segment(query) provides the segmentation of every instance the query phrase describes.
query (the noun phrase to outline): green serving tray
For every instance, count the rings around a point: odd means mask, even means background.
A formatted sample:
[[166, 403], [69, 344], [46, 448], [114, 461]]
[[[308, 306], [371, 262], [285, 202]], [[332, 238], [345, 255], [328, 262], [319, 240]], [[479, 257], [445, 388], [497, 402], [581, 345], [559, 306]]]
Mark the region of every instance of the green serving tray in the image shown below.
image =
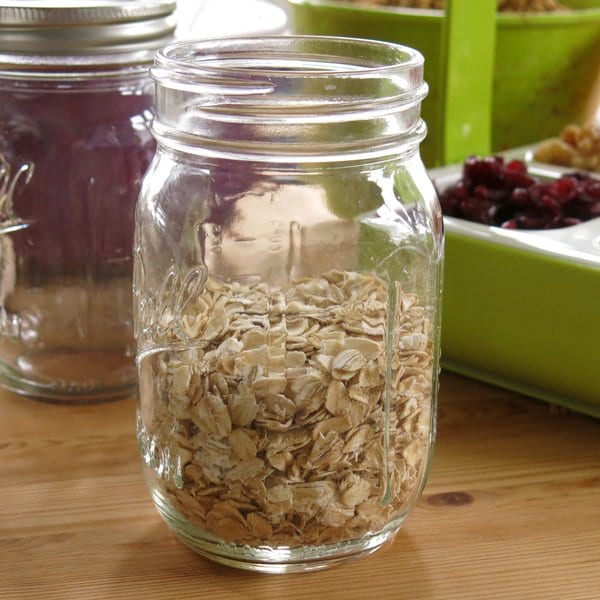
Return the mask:
[[[562, 229], [541, 231], [505, 230], [445, 216], [446, 244], [442, 331], [442, 365], [448, 369], [600, 418], [600, 218]], [[461, 165], [431, 170], [430, 175], [439, 190], [461, 177]], [[566, 170], [530, 163], [530, 171], [537, 175], [555, 177]]]

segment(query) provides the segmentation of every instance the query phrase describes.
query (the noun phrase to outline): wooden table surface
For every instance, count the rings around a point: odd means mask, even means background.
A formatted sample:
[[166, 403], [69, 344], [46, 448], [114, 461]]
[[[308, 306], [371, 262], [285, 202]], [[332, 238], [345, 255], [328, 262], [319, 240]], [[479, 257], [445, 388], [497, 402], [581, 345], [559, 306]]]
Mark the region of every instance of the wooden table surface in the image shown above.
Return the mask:
[[366, 558], [324, 571], [297, 575], [258, 575], [219, 566], [195, 555], [172, 535], [155, 512], [143, 482], [134, 433], [135, 399], [88, 407], [53, 406], [0, 391], [0, 598], [9, 600], [58, 599], [235, 599], [246, 600], [297, 599], [486, 599], [600, 600], [600, 421], [554, 410], [540, 402], [444, 373], [439, 402], [438, 441], [426, 492], [393, 543]]

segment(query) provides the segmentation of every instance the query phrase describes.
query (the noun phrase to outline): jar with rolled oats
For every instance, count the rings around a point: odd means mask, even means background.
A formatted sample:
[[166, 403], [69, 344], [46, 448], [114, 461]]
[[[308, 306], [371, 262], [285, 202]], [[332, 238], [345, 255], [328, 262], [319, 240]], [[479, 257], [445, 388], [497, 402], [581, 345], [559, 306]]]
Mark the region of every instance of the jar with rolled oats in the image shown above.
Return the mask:
[[159, 147], [144, 181], [137, 209], [134, 257], [135, 329], [139, 380], [138, 439], [151, 496], [160, 514], [180, 539], [202, 555], [222, 563], [254, 571], [278, 573], [318, 569], [370, 553], [392, 539], [415, 504], [425, 482], [434, 436], [439, 349], [439, 310], [443, 246], [442, 219], [435, 193], [418, 154], [425, 131], [419, 106], [426, 93], [422, 57], [412, 49], [376, 41], [286, 36], [179, 43], [158, 51], [151, 73], [156, 83], [157, 114], [152, 126]]

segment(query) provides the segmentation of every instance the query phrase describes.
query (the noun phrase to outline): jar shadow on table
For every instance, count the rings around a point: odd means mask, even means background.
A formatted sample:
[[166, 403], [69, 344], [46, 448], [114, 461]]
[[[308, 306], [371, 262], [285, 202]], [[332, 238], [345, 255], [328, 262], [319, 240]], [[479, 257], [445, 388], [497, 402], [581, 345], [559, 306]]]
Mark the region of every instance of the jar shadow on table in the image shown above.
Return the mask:
[[[367, 587], [371, 596], [378, 598], [393, 598], [397, 600], [432, 597], [431, 585], [418, 543], [407, 529], [401, 529], [392, 541], [367, 557], [338, 565], [332, 568], [303, 574], [291, 573], [274, 577], [270, 574], [253, 573], [225, 566], [197, 555], [183, 544], [163, 525], [155, 524], [147, 527], [142, 535], [129, 543], [116, 572], [108, 574], [111, 582], [119, 582], [123, 589], [131, 590], [131, 584], [143, 580], [147, 590], [151, 588], [156, 597], [184, 597], [188, 591], [191, 597], [206, 597], [227, 598], [225, 590], [230, 590], [232, 597], [242, 597], [246, 600], [278, 600], [284, 597], [288, 600], [315, 598], [326, 594], [328, 600], [364, 600]], [[397, 584], [402, 580], [402, 590]], [[202, 592], [198, 592], [200, 583]]]

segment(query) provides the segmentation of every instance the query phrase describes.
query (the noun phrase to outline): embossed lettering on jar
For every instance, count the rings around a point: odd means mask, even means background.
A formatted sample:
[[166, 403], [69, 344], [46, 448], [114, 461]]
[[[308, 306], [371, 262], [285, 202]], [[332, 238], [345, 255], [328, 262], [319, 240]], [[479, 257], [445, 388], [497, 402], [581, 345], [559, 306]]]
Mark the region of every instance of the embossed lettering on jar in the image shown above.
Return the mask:
[[150, 492], [160, 515], [183, 541], [205, 557], [240, 568], [276, 573], [317, 569], [369, 553], [393, 538], [418, 498], [425, 481], [433, 442], [438, 369], [440, 276], [443, 250], [442, 223], [438, 202], [418, 153], [425, 131], [419, 105], [426, 92], [420, 55], [411, 49], [379, 42], [310, 37], [206, 41], [169, 46], [158, 53], [152, 71], [157, 87], [157, 115], [152, 127], [159, 147], [143, 184], [136, 215], [134, 291], [139, 382], [138, 437]]
[[95, 402], [132, 393], [136, 379], [131, 304], [131, 292], [134, 207], [143, 177], [156, 147], [148, 127], [153, 108], [153, 84], [147, 73], [155, 48], [172, 40], [174, 2], [97, 2], [86, 0], [37, 2], [22, 0], [0, 2], [0, 266], [0, 383], [17, 392], [59, 402]]

